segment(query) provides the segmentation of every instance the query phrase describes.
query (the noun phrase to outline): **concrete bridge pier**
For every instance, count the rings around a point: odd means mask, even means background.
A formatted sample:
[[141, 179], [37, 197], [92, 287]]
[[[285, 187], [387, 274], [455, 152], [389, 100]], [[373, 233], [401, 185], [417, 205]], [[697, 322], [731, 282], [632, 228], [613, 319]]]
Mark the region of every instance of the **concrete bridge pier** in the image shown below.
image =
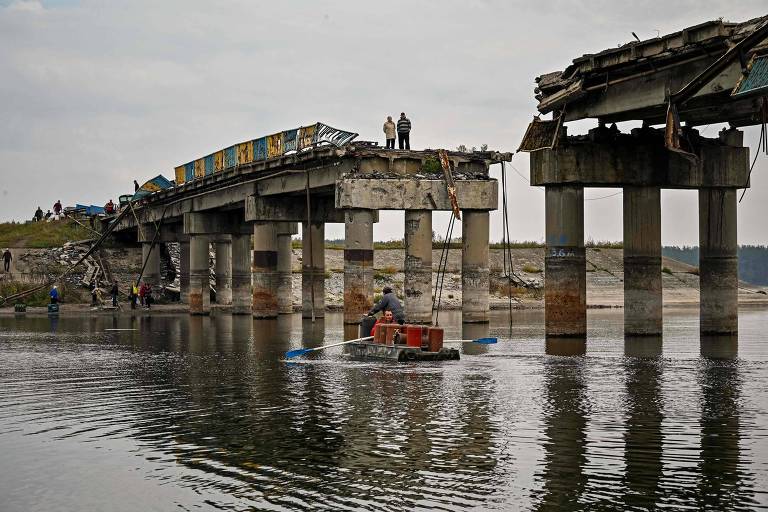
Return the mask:
[[547, 337], [586, 337], [586, 261], [584, 243], [584, 199], [582, 186], [562, 185], [552, 185], [545, 188], [546, 251], [545, 260], [545, 329]]
[[624, 336], [658, 336], [662, 334], [663, 321], [662, 306], [661, 220], [660, 187], [625, 186], [623, 196], [623, 209], [624, 239], [623, 243], [624, 287]]
[[[737, 192], [736, 188], [699, 188], [699, 232], [700, 258], [699, 265], [700, 287], [700, 331], [702, 335], [734, 335], [738, 333], [738, 297]], [[722, 130], [719, 134], [719, 140], [728, 146], [743, 150], [743, 132], [734, 128]], [[723, 158], [719, 163], [723, 174], [736, 175], [743, 166], [736, 158]]]
[[232, 289], [232, 239], [228, 236], [221, 236], [214, 239], [215, 259], [215, 275], [216, 297], [216, 305], [231, 306], [233, 294]]
[[292, 250], [291, 241], [292, 235], [297, 234], [297, 223], [281, 222], [276, 231], [277, 249], [276, 282], [278, 306], [278, 314], [289, 314], [293, 313], [292, 267]]
[[312, 298], [314, 289], [314, 318], [324, 318], [325, 306], [325, 280], [324, 223], [312, 223], [310, 227], [306, 222], [302, 222], [302, 318], [312, 318]]
[[142, 261], [146, 263], [142, 279], [145, 283], [152, 285], [155, 289], [155, 293], [158, 292], [157, 288], [160, 284], [161, 267], [160, 266], [160, 245], [156, 243], [153, 248], [151, 242], [142, 242]]
[[277, 223], [273, 222], [254, 223], [252, 271], [253, 275], [253, 294], [252, 313], [255, 318], [276, 318], [278, 314], [277, 264], [278, 258], [277, 229]]
[[405, 309], [408, 322], [427, 324], [431, 322], [432, 312], [432, 212], [428, 210], [405, 210], [405, 259], [404, 264], [405, 278], [404, 283]]
[[180, 300], [181, 304], [189, 304], [190, 282], [190, 242], [187, 240], [179, 242], [179, 266]]
[[738, 304], [737, 299], [738, 287], [737, 232], [737, 206], [736, 189], [715, 188], [699, 189], [699, 229], [700, 251], [699, 262], [700, 296], [700, 331], [702, 335], [713, 335], [734, 334], [738, 333]]
[[206, 315], [210, 313], [210, 269], [209, 236], [194, 234], [190, 236], [190, 292], [189, 296], [190, 308], [190, 314], [195, 315]]
[[482, 210], [462, 210], [462, 323], [485, 323], [489, 321], [489, 280], [490, 276], [489, 265], [489, 212]]
[[250, 315], [252, 312], [252, 295], [251, 250], [251, 235], [236, 234], [238, 235], [232, 235], [231, 248], [231, 252], [232, 303], [231, 312], [235, 315]]
[[373, 287], [373, 230], [374, 214], [373, 210], [363, 209], [350, 209], [345, 211], [344, 285], [344, 324], [357, 324], [361, 317], [372, 307]]

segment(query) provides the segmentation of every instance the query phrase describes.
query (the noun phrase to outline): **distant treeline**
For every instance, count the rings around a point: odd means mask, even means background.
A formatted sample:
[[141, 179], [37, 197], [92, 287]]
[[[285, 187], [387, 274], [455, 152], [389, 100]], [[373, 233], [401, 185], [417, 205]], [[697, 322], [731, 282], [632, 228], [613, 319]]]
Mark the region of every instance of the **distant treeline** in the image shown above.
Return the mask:
[[[757, 285], [768, 285], [768, 246], [757, 246], [745, 245], [739, 247], [738, 251], [739, 265], [739, 278], [744, 281]], [[667, 257], [675, 259], [694, 266], [699, 266], [699, 248], [687, 246], [680, 247], [674, 246], [662, 247], [662, 254]]]

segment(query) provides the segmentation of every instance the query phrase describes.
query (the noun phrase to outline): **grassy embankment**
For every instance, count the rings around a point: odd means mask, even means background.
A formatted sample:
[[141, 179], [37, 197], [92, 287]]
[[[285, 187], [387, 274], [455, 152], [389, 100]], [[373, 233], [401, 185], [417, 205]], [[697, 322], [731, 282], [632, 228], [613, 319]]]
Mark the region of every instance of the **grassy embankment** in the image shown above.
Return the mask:
[[[82, 240], [95, 237], [94, 233], [70, 220], [63, 220], [54, 222], [0, 223], [0, 249], [11, 248], [44, 248], [61, 247], [65, 242]], [[31, 288], [32, 284], [13, 281], [0, 280], [0, 297], [6, 297]], [[49, 303], [49, 289], [45, 287], [22, 299], [29, 306], [43, 306]], [[60, 285], [60, 292], [62, 299], [66, 300], [68, 292], [66, 285]]]
[[94, 233], [70, 220], [63, 220], [54, 222], [0, 223], [0, 248], [42, 248], [61, 247], [65, 242], [82, 240], [95, 237]]

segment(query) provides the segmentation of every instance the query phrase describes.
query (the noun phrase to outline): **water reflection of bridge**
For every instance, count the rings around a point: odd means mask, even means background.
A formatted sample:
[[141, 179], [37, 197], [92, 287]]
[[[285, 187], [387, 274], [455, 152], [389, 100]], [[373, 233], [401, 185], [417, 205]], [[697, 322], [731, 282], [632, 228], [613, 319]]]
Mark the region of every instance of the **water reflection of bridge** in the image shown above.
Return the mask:
[[[296, 346], [301, 321], [297, 316], [266, 320], [224, 315], [211, 318], [177, 317], [145, 319], [143, 329], [166, 332], [168, 341], [152, 347], [178, 355], [182, 361], [138, 374], [140, 384], [169, 388], [166, 413], [148, 409], [136, 426], [138, 438], [173, 455], [178, 463], [202, 471], [198, 484], [260, 503], [306, 508], [388, 500], [389, 506], [474, 506], [491, 508], [511, 501], [519, 481], [533, 481], [538, 489], [527, 496], [538, 510], [580, 510], [623, 503], [626, 508], [653, 508], [687, 499], [701, 508], [737, 510], [755, 496], [754, 484], [745, 473], [741, 446], [741, 379], [734, 346], [721, 338], [702, 345], [702, 361], [692, 370], [684, 360], [679, 368], [663, 357], [660, 339], [628, 340], [615, 375], [606, 375], [586, 356], [560, 356], [555, 345], [549, 345], [538, 378], [543, 394], [542, 408], [516, 412], [500, 405], [515, 398], [498, 396], [494, 366], [474, 368], [442, 366], [430, 368], [346, 362], [335, 357], [287, 365], [278, 361], [281, 353]], [[522, 420], [540, 421], [543, 454], [518, 445], [515, 459], [509, 458], [509, 435]], [[602, 435], [606, 391], [623, 405], [610, 416], [616, 419], [609, 445]], [[318, 345], [342, 326], [305, 323], [313, 329], [304, 346]], [[670, 402], [680, 372], [696, 374], [681, 402]], [[624, 385], [600, 390], [603, 380]], [[135, 344], [155, 343], [136, 333]], [[521, 474], [528, 467], [534, 468], [532, 475]]]

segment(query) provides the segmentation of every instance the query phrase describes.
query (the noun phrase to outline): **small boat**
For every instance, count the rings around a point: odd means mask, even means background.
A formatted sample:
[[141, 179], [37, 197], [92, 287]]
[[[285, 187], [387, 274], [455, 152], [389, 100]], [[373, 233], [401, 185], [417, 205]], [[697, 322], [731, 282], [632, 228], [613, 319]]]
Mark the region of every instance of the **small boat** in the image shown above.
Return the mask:
[[389, 360], [401, 362], [418, 361], [435, 361], [460, 360], [460, 351], [455, 348], [448, 348], [443, 346], [443, 332], [441, 328], [416, 325], [382, 324], [378, 327], [372, 340], [362, 338], [372, 332], [375, 321], [374, 317], [364, 317], [361, 322], [359, 331], [362, 340], [345, 345], [345, 352], [350, 356], [361, 359], [368, 359]]
[[349, 355], [356, 358], [364, 359], [390, 360], [399, 362], [422, 361], [435, 361], [456, 360], [460, 360], [460, 352], [455, 348], [448, 348], [444, 347], [435, 352], [416, 347], [400, 344], [387, 345], [379, 343], [356, 342], [345, 345], [345, 352]]

